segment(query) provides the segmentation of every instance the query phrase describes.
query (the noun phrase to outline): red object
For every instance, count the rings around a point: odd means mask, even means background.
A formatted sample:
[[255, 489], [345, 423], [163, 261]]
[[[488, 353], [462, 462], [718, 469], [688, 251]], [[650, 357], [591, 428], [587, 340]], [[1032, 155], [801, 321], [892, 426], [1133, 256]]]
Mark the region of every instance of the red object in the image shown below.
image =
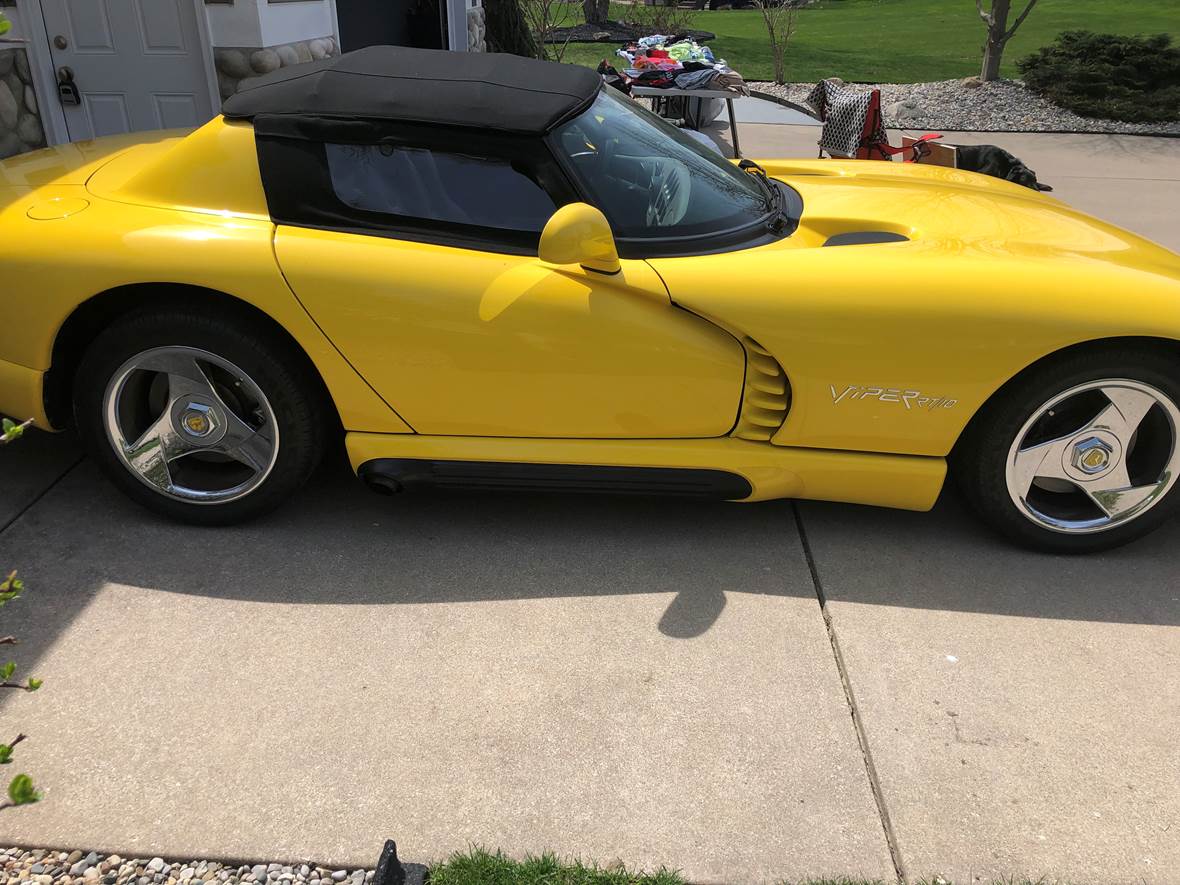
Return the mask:
[[[882, 139], [885, 131], [880, 106], [880, 90], [872, 90], [863, 128], [860, 147], [856, 154], [856, 159], [870, 159], [891, 160], [893, 156], [910, 149], [906, 147], [892, 147], [887, 140]], [[919, 138], [909, 147], [913, 149], [912, 156], [903, 161], [914, 162], [923, 155], [921, 145], [928, 141], [941, 138], [941, 134], [927, 133]]]

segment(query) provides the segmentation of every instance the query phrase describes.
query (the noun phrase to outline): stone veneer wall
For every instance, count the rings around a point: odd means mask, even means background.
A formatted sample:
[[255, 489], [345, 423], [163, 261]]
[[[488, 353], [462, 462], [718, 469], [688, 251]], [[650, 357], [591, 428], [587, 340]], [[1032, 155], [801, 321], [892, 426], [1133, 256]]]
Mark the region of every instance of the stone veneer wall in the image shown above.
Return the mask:
[[484, 8], [480, 5], [467, 9], [468, 52], [486, 52], [486, 20]]
[[7, 47], [0, 43], [0, 159], [46, 146], [46, 139], [33, 85], [26, 50], [22, 47]]
[[341, 54], [335, 37], [327, 36], [319, 38], [271, 47], [255, 48], [214, 48], [214, 57], [219, 89], [223, 100], [236, 93], [242, 81], [254, 77], [280, 69]]

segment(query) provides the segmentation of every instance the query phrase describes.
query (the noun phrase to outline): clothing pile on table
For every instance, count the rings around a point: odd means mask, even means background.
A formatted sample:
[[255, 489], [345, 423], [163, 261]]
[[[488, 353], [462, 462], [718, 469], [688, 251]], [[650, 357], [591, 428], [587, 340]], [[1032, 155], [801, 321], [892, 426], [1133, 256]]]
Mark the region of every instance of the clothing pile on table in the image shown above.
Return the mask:
[[749, 96], [749, 90], [740, 74], [729, 68], [724, 59], [717, 59], [709, 47], [700, 45], [686, 35], [651, 35], [628, 44], [615, 54], [626, 61], [626, 65], [621, 72], [604, 60], [598, 70], [607, 83], [629, 94], [632, 86], [664, 88], [722, 90]]

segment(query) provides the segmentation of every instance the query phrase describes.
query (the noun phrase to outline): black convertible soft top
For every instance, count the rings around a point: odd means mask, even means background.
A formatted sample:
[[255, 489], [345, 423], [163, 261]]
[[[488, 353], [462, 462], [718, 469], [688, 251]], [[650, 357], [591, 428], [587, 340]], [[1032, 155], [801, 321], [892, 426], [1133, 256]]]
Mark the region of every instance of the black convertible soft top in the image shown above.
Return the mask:
[[283, 69], [244, 82], [240, 91], [223, 102], [223, 113], [227, 118], [252, 120], [260, 116], [278, 116], [317, 120], [386, 120], [478, 128], [518, 133], [542, 134], [585, 109], [601, 89], [601, 76], [587, 68], [494, 53], [467, 53], [385, 46], [374, 46], [331, 58]]

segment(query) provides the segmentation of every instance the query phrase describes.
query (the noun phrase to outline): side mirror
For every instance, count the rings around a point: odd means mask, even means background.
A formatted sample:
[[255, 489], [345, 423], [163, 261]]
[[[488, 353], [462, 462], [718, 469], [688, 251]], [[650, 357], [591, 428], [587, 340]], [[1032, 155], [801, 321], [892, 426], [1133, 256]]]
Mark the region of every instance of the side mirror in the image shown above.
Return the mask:
[[600, 210], [585, 203], [573, 203], [558, 209], [546, 224], [541, 235], [539, 247], [539, 258], [545, 262], [558, 265], [578, 264], [590, 270], [611, 274], [617, 273], [621, 268], [612, 232], [606, 218]]

